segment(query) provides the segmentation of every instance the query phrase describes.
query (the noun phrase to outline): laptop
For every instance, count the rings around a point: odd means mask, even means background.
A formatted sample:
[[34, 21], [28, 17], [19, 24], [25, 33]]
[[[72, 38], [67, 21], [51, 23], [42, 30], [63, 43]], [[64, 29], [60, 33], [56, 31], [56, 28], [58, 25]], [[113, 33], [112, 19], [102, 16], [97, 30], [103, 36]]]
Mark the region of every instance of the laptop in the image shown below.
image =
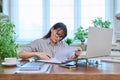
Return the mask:
[[83, 53], [83, 56], [79, 57], [81, 58], [91, 58], [102, 57], [109, 56], [111, 54], [112, 42], [112, 38], [113, 30], [110, 28], [101, 28], [93, 27], [89, 27], [88, 32], [87, 48], [86, 53]]

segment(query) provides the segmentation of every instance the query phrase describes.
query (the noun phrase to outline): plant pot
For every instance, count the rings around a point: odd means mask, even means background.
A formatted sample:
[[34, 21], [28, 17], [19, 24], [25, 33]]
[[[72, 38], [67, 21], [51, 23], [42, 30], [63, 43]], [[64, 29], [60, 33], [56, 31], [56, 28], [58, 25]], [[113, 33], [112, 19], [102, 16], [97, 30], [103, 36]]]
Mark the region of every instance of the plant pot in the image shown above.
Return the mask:
[[84, 42], [81, 42], [80, 46], [82, 49], [82, 51], [86, 51], [86, 44], [85, 46]]
[[2, 60], [0, 60], [0, 74], [4, 72], [4, 70], [2, 64]]

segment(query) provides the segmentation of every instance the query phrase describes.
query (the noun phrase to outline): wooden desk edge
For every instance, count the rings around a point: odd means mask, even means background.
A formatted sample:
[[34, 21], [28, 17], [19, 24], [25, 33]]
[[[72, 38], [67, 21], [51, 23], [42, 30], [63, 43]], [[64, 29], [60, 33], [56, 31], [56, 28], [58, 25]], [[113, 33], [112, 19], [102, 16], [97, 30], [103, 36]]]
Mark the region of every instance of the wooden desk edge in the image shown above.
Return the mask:
[[114, 80], [119, 80], [120, 78], [120, 74], [0, 74], [0, 80], [14, 80], [12, 79], [17, 80], [34, 80], [32, 79], [37, 80], [80, 80], [78, 79], [85, 80], [109, 80], [107, 79]]

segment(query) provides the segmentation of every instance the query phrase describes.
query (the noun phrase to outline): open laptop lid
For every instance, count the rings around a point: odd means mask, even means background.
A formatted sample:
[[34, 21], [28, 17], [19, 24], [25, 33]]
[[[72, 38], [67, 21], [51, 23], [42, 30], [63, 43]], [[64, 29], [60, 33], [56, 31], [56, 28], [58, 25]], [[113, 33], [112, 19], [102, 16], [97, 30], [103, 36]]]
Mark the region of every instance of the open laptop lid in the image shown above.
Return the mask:
[[88, 58], [95, 57], [107, 56], [111, 54], [112, 42], [112, 38], [113, 30], [109, 28], [110, 29], [106, 28], [103, 28], [89, 27], [88, 32], [89, 30], [88, 34], [87, 49], [86, 57]]

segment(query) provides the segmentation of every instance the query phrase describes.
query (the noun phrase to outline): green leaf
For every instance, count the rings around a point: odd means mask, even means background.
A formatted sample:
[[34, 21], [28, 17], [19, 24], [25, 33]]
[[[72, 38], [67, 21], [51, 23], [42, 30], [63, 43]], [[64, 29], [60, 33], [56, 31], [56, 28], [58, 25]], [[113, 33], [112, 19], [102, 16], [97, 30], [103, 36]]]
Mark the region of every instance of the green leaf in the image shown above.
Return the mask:
[[75, 33], [75, 37], [73, 38], [76, 40], [81, 40], [79, 41], [84, 42], [85, 41], [85, 37], [86, 39], [88, 34], [88, 29], [85, 29], [81, 26], [80, 26]]
[[107, 20], [105, 21], [102, 20], [102, 17], [98, 17], [93, 20], [92, 21], [93, 26], [95, 27], [106, 28], [110, 28], [111, 22]]
[[72, 44], [73, 41], [71, 40], [73, 39], [67, 38], [66, 37], [65, 41], [68, 45]]

